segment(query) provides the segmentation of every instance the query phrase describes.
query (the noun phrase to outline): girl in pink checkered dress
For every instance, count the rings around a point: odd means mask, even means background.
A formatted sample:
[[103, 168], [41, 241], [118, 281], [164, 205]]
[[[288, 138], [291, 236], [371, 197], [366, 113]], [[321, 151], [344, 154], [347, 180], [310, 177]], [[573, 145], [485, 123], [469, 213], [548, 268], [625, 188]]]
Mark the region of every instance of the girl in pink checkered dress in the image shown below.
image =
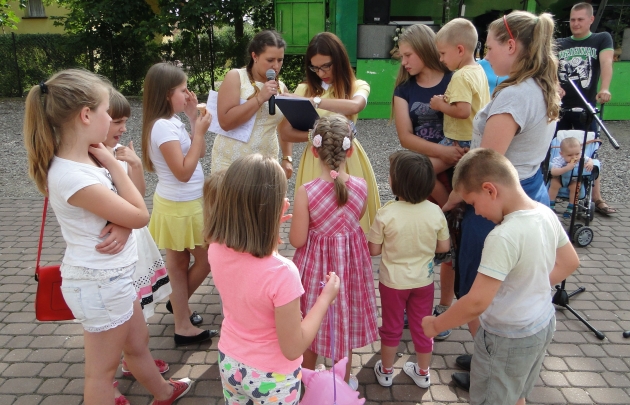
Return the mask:
[[[354, 128], [346, 118], [338, 114], [320, 118], [311, 133], [312, 150], [316, 158], [320, 159], [322, 171], [320, 177], [302, 186], [296, 191], [292, 222], [289, 236], [290, 242], [297, 250], [293, 259], [299, 270], [305, 293], [301, 298], [301, 309], [303, 314], [309, 313], [321, 290], [320, 284], [329, 272], [335, 271], [341, 280], [341, 286], [331, 316], [325, 318], [314, 341], [304, 354], [302, 366], [314, 370], [318, 355], [332, 359], [334, 346], [334, 362], [348, 356], [348, 362], [345, 379], [354, 388], [359, 387], [356, 377], [350, 375], [352, 356], [352, 349], [365, 346], [377, 340], [377, 309], [371, 260], [365, 235], [360, 225], [360, 219], [366, 209], [367, 185], [364, 179], [348, 175], [345, 169], [345, 161], [353, 152], [352, 143]], [[331, 328], [334, 334], [334, 343], [331, 335]]]

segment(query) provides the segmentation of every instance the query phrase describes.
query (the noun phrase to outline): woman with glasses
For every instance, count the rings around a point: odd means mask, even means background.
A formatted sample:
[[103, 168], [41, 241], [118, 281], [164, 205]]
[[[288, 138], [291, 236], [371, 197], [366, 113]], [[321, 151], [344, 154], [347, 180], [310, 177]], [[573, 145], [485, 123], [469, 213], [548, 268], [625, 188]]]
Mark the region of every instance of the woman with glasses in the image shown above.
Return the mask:
[[[306, 52], [306, 81], [297, 86], [295, 95], [309, 98], [320, 116], [340, 114], [345, 116], [355, 124], [359, 113], [365, 108], [370, 91], [369, 83], [355, 78], [345, 47], [337, 36], [328, 32], [318, 33], [310, 42]], [[346, 171], [351, 175], [365, 179], [368, 186], [367, 210], [361, 219], [362, 228], [366, 234], [381, 204], [374, 172], [366, 153], [355, 136], [353, 141], [354, 153], [346, 160]], [[320, 176], [320, 161], [314, 156], [309, 143], [302, 155], [296, 181], [296, 190], [302, 185]], [[282, 140], [286, 142], [305, 142], [309, 141], [308, 132], [294, 129], [285, 118], [278, 126], [278, 131]]]

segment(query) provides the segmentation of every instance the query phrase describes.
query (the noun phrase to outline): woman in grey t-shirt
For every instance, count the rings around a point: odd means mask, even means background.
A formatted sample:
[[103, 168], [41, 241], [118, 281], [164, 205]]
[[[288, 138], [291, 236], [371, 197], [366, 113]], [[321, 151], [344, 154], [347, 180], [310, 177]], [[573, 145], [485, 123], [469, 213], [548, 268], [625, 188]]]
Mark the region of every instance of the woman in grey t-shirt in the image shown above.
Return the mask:
[[[545, 13], [539, 16], [526, 12], [516, 11], [491, 23], [488, 32], [486, 57], [497, 75], [510, 75], [494, 90], [491, 102], [474, 117], [472, 147], [480, 147], [493, 149], [505, 155], [516, 168], [523, 188], [531, 198], [549, 206], [549, 199], [539, 164], [544, 160], [555, 130], [560, 108], [560, 98], [558, 93], [557, 60], [553, 52], [553, 42], [554, 23], [551, 15]], [[495, 224], [475, 214], [473, 207], [468, 205], [461, 225], [462, 233], [458, 257], [459, 285], [459, 297], [465, 295], [470, 289], [476, 276], [485, 239]], [[445, 208], [453, 207], [463, 199], [453, 192]], [[473, 337], [479, 324], [477, 320], [468, 324]], [[469, 381], [456, 373], [453, 378], [460, 385]]]

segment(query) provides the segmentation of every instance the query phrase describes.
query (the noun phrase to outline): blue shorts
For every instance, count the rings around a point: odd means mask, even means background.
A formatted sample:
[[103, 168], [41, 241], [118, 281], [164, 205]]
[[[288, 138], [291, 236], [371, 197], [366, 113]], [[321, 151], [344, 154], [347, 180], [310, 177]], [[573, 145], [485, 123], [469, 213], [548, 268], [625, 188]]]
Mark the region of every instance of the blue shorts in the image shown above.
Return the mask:
[[455, 142], [456, 143], [462, 148], [470, 148], [471, 146], [471, 141], [466, 141], [454, 140], [447, 137], [444, 137], [439, 143], [440, 145], [449, 146], [455, 146]]
[[133, 276], [135, 269], [135, 264], [123, 274], [102, 280], [68, 279], [63, 279], [61, 289], [65, 301], [75, 318], [75, 322], [80, 322], [86, 332], [97, 333], [112, 329], [128, 321], [133, 314], [133, 304], [137, 297], [137, 293], [133, 284]]

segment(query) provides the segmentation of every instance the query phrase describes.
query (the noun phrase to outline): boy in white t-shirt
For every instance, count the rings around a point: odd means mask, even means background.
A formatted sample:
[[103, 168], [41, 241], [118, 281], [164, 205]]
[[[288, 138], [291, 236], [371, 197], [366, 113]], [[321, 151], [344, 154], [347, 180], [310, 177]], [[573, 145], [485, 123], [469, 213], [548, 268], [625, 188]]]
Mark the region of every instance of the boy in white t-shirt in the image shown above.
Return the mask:
[[480, 148], [468, 152], [457, 164], [453, 180], [453, 187], [467, 203], [473, 205], [476, 213], [497, 224], [493, 231], [486, 238], [478, 273], [470, 292], [438, 317], [427, 316], [423, 320], [423, 329], [428, 336], [434, 336], [441, 331], [462, 325], [479, 316], [481, 326], [475, 337], [475, 349], [471, 367], [470, 404], [523, 405], [538, 377], [546, 349], [551, 341], [555, 327], [555, 310], [551, 300], [551, 287], [568, 277], [579, 265], [579, 259], [556, 215], [547, 207], [530, 199], [520, 185], [517, 171], [507, 158], [493, 150]]

